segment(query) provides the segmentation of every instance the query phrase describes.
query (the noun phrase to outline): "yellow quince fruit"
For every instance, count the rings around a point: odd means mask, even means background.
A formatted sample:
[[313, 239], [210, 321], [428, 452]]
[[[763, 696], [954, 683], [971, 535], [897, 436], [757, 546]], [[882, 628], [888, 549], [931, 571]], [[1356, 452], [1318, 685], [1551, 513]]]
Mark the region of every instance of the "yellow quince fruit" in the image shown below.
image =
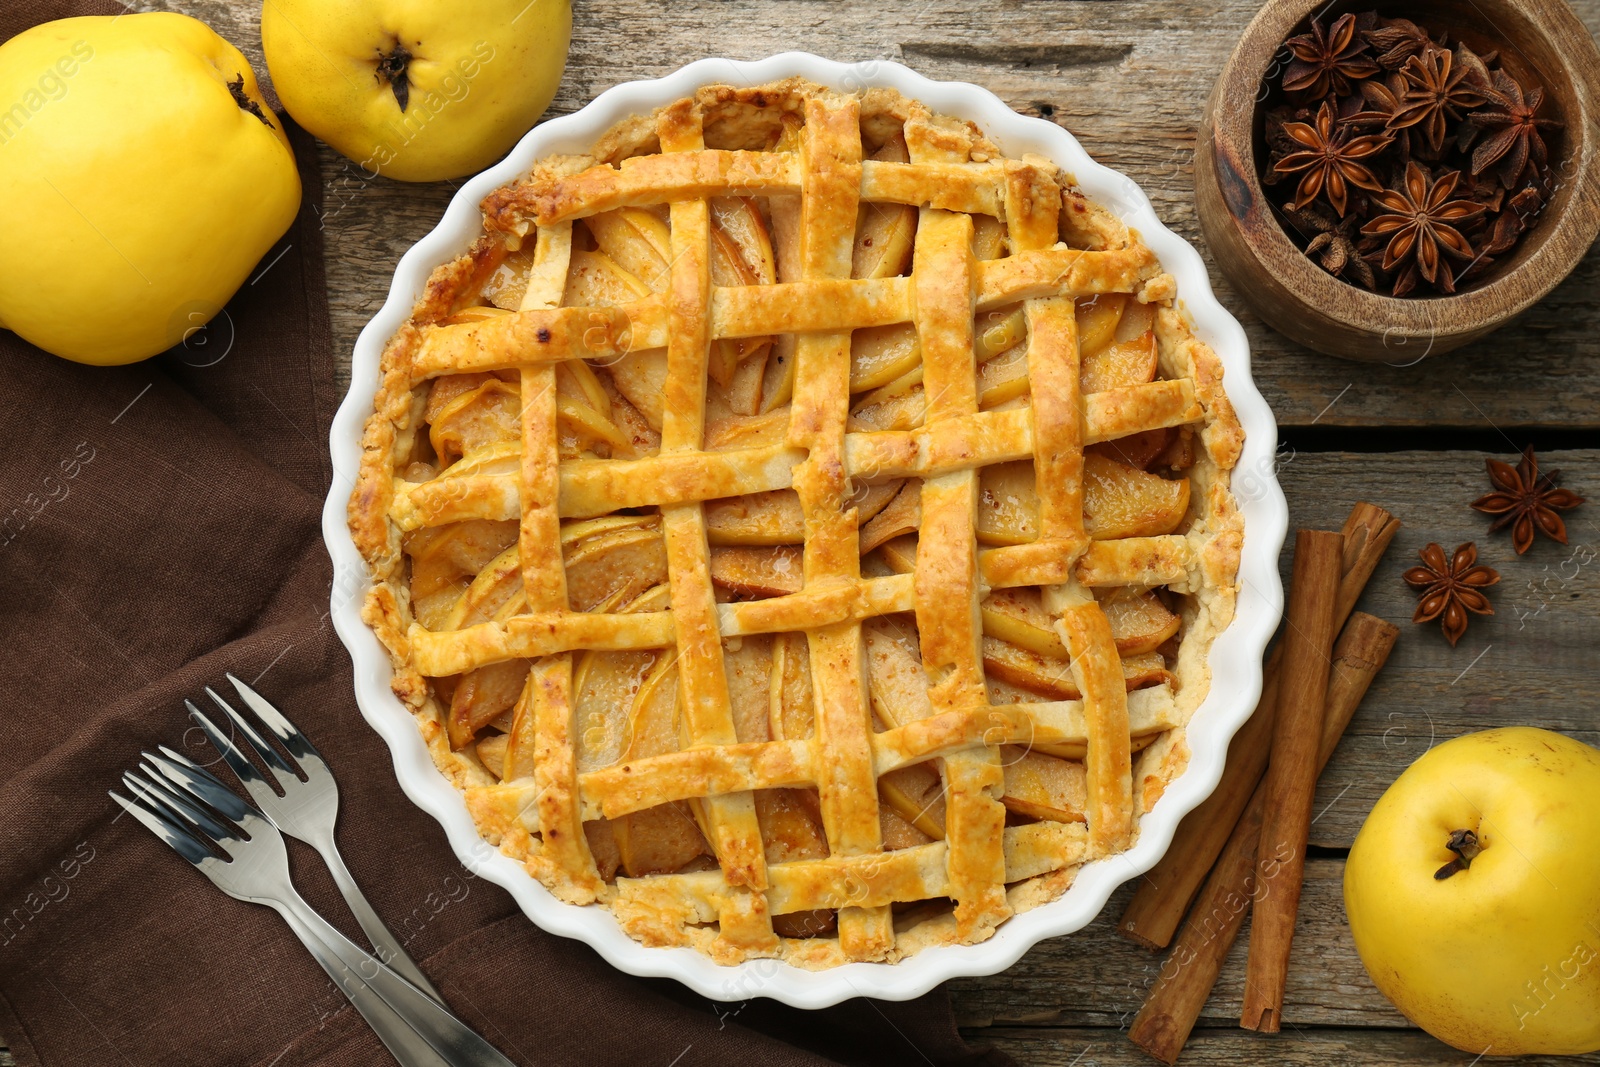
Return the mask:
[[35, 26], [0, 45], [0, 247], [0, 324], [49, 352], [79, 362], [107, 365], [143, 360], [175, 345], [217, 313], [295, 218], [302, 191], [288, 137], [260, 94], [252, 69], [238, 50], [196, 19], [170, 12], [70, 18]]
[[561, 80], [570, 37], [571, 13], [568, 0], [264, 0], [261, 25], [264, 54], [277, 95], [297, 122], [368, 172], [406, 181], [431, 181], [473, 174], [501, 158], [545, 111]]
[[1355, 947], [1375, 984], [1405, 1016], [1438, 1038], [1472, 1055], [1584, 1054], [1600, 1048], [1600, 750], [1558, 733], [1526, 726], [1467, 734], [1436, 746], [1412, 764], [1377, 802], [1350, 850], [1345, 869], [1345, 903]]

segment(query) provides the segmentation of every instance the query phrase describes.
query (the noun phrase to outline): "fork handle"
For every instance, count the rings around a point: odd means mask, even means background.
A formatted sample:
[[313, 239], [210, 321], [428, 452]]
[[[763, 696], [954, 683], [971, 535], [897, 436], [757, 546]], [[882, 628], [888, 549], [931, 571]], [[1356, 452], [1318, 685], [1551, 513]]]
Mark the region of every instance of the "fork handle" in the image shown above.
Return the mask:
[[282, 895], [270, 901], [299, 932], [298, 923], [372, 990], [414, 1030], [449, 1067], [516, 1067], [510, 1061], [445, 1007], [431, 999], [387, 966], [348, 939], [311, 908], [289, 884], [281, 888]]
[[362, 930], [375, 950], [376, 957], [434, 1000], [443, 1005], [442, 998], [375, 912], [357, 885], [331, 838], [314, 842], [340, 891]]
[[336, 985], [346, 996], [402, 1067], [451, 1067], [450, 1062], [433, 1049], [406, 1019], [373, 990], [359, 972], [348, 967], [330, 947], [286, 904], [271, 900], [270, 905], [280, 914]]

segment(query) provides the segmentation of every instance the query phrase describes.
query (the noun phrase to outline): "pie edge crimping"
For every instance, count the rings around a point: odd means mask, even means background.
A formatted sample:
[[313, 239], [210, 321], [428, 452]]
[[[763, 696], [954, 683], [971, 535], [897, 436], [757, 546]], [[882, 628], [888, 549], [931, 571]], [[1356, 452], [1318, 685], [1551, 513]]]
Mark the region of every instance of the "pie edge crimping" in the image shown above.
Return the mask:
[[[468, 753], [451, 752], [443, 724], [444, 711], [411, 656], [409, 594], [398, 529], [390, 517], [397, 445], [416, 430], [422, 406], [413, 395], [412, 362], [429, 328], [452, 310], [457, 296], [477, 275], [497, 233], [490, 233], [466, 254], [435, 269], [410, 319], [384, 348], [381, 383], [365, 433], [360, 479], [349, 508], [352, 534], [375, 577], [363, 614], [394, 661], [393, 689], [416, 717], [437, 767], [461, 790], [480, 787], [485, 772]], [[1243, 435], [1221, 386], [1222, 367], [1208, 347], [1194, 338], [1185, 315], [1175, 307], [1175, 285], [1144, 248], [1151, 265], [1140, 277], [1139, 297], [1163, 307], [1156, 320], [1164, 368], [1185, 369], [1204, 414], [1195, 468], [1194, 520], [1186, 533], [1188, 572], [1182, 582], [1192, 587], [1202, 609], [1185, 620], [1185, 634], [1174, 669], [1179, 685], [1174, 714], [1185, 723], [1210, 687], [1206, 660], [1211, 642], [1232, 618], [1243, 526], [1225, 478], [1239, 455]], [[543, 857], [540, 839], [493, 807], [474, 806], [478, 828], [561, 898], [581, 903], [594, 898], [613, 905], [631, 934], [648, 944], [690, 943], [721, 964], [758, 956], [776, 956], [806, 968], [828, 967], [854, 959], [899, 960], [928, 945], [982, 940], [1010, 913], [1021, 912], [1059, 897], [1070, 885], [1086, 846], [1078, 844], [1078, 861], [1010, 884], [1002, 901], [991, 901], [991, 918], [964, 926], [948, 913], [893, 932], [870, 954], [841, 949], [839, 938], [779, 938], [776, 942], [741, 944], [694, 922], [654, 921], [648, 912], [658, 903], [645, 891], [622, 903], [613, 887], [593, 889]], [[753, 109], [855, 101], [865, 120], [914, 118], [975, 162], [1005, 159], [971, 123], [929, 114], [920, 104], [886, 88], [848, 95], [792, 78], [755, 88], [707, 86], [683, 102], [623, 120], [599, 139], [589, 157], [551, 157], [537, 165], [535, 173], [572, 175], [598, 160], [611, 162], [651, 144], [660, 115], [685, 107], [714, 121]], [[1135, 822], [1188, 762], [1182, 722], [1137, 756], [1134, 762], [1133, 817]], [[1076, 233], [1142, 250], [1142, 242], [1108, 213], [1077, 195], [1066, 199]], [[484, 203], [503, 221], [509, 198], [496, 193]], [[1044, 160], [1029, 163], [1054, 169]]]

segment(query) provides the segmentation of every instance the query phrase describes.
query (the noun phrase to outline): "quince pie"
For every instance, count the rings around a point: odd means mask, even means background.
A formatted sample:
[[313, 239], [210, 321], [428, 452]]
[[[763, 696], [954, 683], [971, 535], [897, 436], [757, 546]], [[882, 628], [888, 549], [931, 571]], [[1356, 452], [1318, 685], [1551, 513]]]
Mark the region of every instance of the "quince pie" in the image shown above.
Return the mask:
[[467, 254], [436, 269], [409, 322], [388, 342], [349, 522], [376, 580], [363, 614], [394, 657], [394, 689], [415, 712], [438, 766], [459, 786], [482, 833], [565, 901], [609, 906], [626, 932], [647, 945], [692, 945], [723, 964], [764, 955], [814, 969], [857, 960], [895, 961], [931, 944], [980, 942], [1010, 915], [1059, 897], [1083, 862], [1128, 848], [1139, 819], [1186, 764], [1185, 724], [1209, 688], [1208, 647], [1233, 614], [1242, 526], [1227, 482], [1243, 441], [1215, 359], [1174, 304], [1176, 286], [1141, 240], [1044, 157], [1005, 158], [973, 124], [941, 116], [889, 89], [844, 94], [796, 78], [752, 89], [719, 85], [613, 127], [585, 156], [551, 156], [483, 201], [484, 233]]

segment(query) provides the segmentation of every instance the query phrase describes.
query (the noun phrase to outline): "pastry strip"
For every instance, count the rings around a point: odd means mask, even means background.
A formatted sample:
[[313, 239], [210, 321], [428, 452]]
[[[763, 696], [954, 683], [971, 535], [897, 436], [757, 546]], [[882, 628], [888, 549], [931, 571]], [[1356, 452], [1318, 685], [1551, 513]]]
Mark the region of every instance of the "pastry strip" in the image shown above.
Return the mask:
[[[542, 858], [573, 874], [572, 897], [579, 902], [592, 898], [605, 889], [582, 831], [575, 755], [570, 654], [562, 653], [535, 661], [515, 710], [505, 757], [506, 775], [517, 778], [531, 772], [536, 789]], [[521, 369], [521, 497], [529, 504], [521, 510], [518, 555], [522, 570], [524, 596], [530, 610], [560, 612], [568, 607], [556, 506], [559, 459], [554, 365], [537, 365]], [[538, 231], [534, 263], [523, 307], [553, 306], [559, 302], [571, 250], [571, 225], [566, 224]]]
[[[430, 677], [444, 677], [507, 659], [536, 657], [574, 649], [627, 650], [667, 647], [673, 643], [673, 619], [668, 611], [628, 614], [549, 613], [517, 615], [504, 621], [480, 623], [453, 631], [432, 632], [414, 623], [406, 637], [419, 670]], [[717, 605], [720, 632], [727, 636], [782, 632], [911, 610], [914, 604], [914, 584], [896, 576], [757, 601]], [[1163, 585], [1185, 579], [1191, 559], [1186, 538], [1175, 535], [1093, 542], [1071, 572], [1084, 588]], [[1031, 559], [1035, 544], [983, 550], [978, 555], [980, 572], [989, 588], [1042, 585], [1067, 579], [1052, 551], [1043, 562]]]
[[[616, 307], [567, 307], [513, 312], [465, 322], [446, 322], [427, 327], [409, 368], [417, 381], [442, 374], [503, 369], [527, 364], [581, 358], [608, 361], [629, 353], [666, 347], [670, 331], [664, 298], [657, 295]], [[826, 331], [911, 321], [911, 279], [821, 279], [766, 286], [713, 288], [709, 328], [712, 338]], [[973, 282], [978, 313], [1029, 298], [1052, 295], [1072, 297], [1132, 291], [1155, 267], [1147, 250], [1135, 248], [1105, 251], [1047, 249], [977, 264]]]
[[[563, 518], [583, 518], [656, 503], [691, 503], [790, 487], [794, 465], [805, 456], [802, 450], [786, 446], [764, 447], [708, 453], [669, 453], [638, 460], [581, 460], [562, 465], [558, 508]], [[912, 476], [929, 477], [1029, 457], [1033, 452], [1033, 420], [1026, 409], [1013, 409], [957, 415], [917, 430], [847, 433], [842, 456], [849, 477], [877, 482]], [[521, 515], [515, 474], [452, 474], [448, 472], [422, 485], [397, 487], [390, 514], [403, 531], [473, 518], [508, 519]], [[1083, 440], [1090, 443], [1191, 422], [1201, 414], [1190, 382], [1165, 380], [1088, 395], [1085, 401]]]
[[[690, 746], [736, 742], [711, 579], [702, 508], [694, 502], [661, 507], [669, 577], [680, 690], [681, 728]], [[709, 207], [705, 200], [682, 200], [671, 205], [672, 261], [666, 296], [670, 334], [661, 449], [666, 453], [699, 451], [704, 430], [705, 391], [708, 373], [710, 280]], [[710, 843], [731, 888], [721, 913], [721, 938], [742, 949], [766, 949], [776, 942], [760, 891], [767, 887], [767, 872], [753, 800], [749, 792], [708, 797], [699, 802]], [[663, 153], [697, 152], [704, 148], [698, 111], [686, 101], [663, 112], [657, 122]]]
[[[848, 487], [843, 458], [849, 398], [851, 334], [847, 330], [805, 333], [798, 338], [795, 388], [788, 433], [789, 444], [807, 451], [807, 458], [793, 472], [804, 516], [804, 594], [856, 596], [859, 578], [858, 529], [855, 509], [847, 507]], [[871, 743], [871, 712], [865, 689], [859, 619], [852, 617], [828, 626], [809, 625], [808, 644], [816, 724], [811, 744], [823, 827], [832, 857], [876, 856], [882, 849]], [[808, 100], [801, 145], [800, 259], [803, 283], [849, 278], [861, 172], [859, 113], [854, 100], [839, 108]], [[840, 947], [853, 960], [881, 960], [893, 945], [894, 935], [888, 901], [865, 906], [842, 906], [838, 914]]]
[[[602, 165], [534, 188], [524, 184], [492, 194], [485, 206], [492, 223], [509, 232], [524, 232], [530, 221], [544, 226], [625, 206], [646, 206], [723, 195], [771, 195], [797, 192], [805, 179], [798, 161], [788, 154], [744, 151], [704, 151], [677, 158], [668, 154], [631, 158], [614, 167]], [[956, 212], [999, 214], [999, 168], [992, 164], [956, 163], [903, 164], [869, 161], [861, 165], [860, 197], [864, 201], [933, 206]]]
[[[917, 625], [930, 705], [934, 713], [988, 702], [981, 657], [978, 603], [981, 598], [976, 538], [977, 472], [968, 468], [925, 478], [921, 492], [921, 520], [915, 576]], [[973, 350], [973, 222], [971, 216], [923, 207], [914, 244], [913, 269], [929, 433], [936, 434], [941, 422], [977, 414], [976, 365]], [[943, 759], [950, 894], [954, 898], [958, 938], [965, 942], [981, 941], [1012, 912], [1004, 891], [1005, 869], [1002, 839], [1006, 811], [998, 799], [1004, 781], [997, 748], [949, 755]], [[956, 153], [940, 144], [939, 132], [924, 117], [914, 116], [905, 129], [912, 162], [951, 159]]]
[[[754, 790], [817, 785], [819, 766], [827, 772], [827, 760], [819, 764], [809, 744], [802, 741], [769, 741], [703, 747], [632, 760], [581, 775], [582, 807], [584, 818], [613, 818], [669, 801]], [[1088, 740], [1081, 701], [995, 707], [984, 704], [966, 710], [945, 712], [870, 736], [871, 765], [876, 776], [934, 758], [1001, 744], [1080, 746]], [[1140, 738], [1175, 726], [1170, 688], [1160, 686], [1130, 694], [1130, 735]]]

